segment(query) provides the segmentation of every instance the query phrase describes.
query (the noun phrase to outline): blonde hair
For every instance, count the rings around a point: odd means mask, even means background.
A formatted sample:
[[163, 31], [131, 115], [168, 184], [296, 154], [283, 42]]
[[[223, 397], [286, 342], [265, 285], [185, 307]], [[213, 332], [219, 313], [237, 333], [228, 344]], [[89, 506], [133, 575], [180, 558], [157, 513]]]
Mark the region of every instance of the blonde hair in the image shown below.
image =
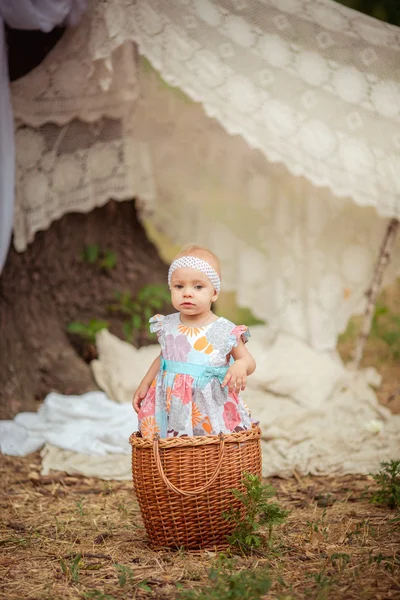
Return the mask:
[[221, 267], [219, 259], [214, 253], [205, 247], [199, 245], [193, 244], [188, 244], [181, 249], [181, 250], [174, 258], [172, 262], [177, 259], [186, 256], [193, 256], [197, 258], [201, 259], [209, 263], [214, 269], [218, 274], [221, 280]]

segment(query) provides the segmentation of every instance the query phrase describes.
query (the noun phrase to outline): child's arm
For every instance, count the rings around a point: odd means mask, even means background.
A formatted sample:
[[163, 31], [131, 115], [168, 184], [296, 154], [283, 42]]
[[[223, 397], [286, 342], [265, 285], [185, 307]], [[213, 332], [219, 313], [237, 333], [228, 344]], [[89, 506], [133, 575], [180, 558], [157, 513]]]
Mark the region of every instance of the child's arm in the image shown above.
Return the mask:
[[150, 387], [160, 368], [160, 356], [158, 356], [153, 362], [150, 367], [139, 386], [135, 392], [133, 398], [132, 403], [134, 410], [138, 413], [140, 408], [140, 404], [145, 397]]
[[222, 387], [228, 386], [229, 391], [237, 391], [245, 389], [247, 376], [252, 374], [255, 370], [256, 366], [256, 362], [245, 346], [244, 342], [240, 339], [237, 346], [231, 349], [231, 354], [235, 361], [230, 367], [225, 376]]

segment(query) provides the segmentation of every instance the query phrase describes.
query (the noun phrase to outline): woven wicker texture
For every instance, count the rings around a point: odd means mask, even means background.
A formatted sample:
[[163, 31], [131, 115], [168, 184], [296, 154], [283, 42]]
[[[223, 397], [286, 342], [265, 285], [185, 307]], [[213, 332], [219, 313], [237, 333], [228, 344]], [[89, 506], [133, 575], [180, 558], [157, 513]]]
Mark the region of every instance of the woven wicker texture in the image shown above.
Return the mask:
[[233, 508], [239, 508], [241, 504], [231, 493], [232, 488], [242, 489], [241, 480], [245, 471], [261, 476], [261, 455], [260, 442], [261, 430], [255, 426], [250, 430], [218, 436], [181, 437], [151, 440], [141, 438], [134, 434], [129, 438], [132, 449], [132, 473], [134, 486], [147, 533], [153, 548], [163, 547], [193, 549], [227, 547], [227, 538], [233, 527], [222, 517], [223, 513]]

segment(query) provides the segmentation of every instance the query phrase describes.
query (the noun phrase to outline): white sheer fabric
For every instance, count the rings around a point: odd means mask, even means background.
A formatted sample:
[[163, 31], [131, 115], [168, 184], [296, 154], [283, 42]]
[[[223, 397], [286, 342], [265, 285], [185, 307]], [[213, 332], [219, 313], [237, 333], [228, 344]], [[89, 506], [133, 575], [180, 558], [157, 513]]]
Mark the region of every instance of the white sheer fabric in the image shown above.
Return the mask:
[[260, 149], [270, 162], [282, 162], [292, 174], [304, 176], [316, 186], [326, 186], [338, 197], [350, 196], [357, 204], [374, 206], [382, 216], [400, 218], [400, 29], [328, 0], [185, 0], [166, 2], [159, 0], [109, 0], [104, 8], [106, 29], [99, 28], [96, 43], [106, 51], [127, 39], [133, 40], [169, 84], [179, 87], [193, 99], [201, 102], [207, 114], [217, 119], [229, 133], [241, 135], [251, 147]]
[[86, 0], [20, 0], [14, 3], [7, 0], [0, 0], [0, 273], [7, 254], [12, 228], [14, 197], [14, 164], [15, 160], [12, 115], [9, 92], [6, 49], [4, 41], [4, 21], [13, 28], [28, 29], [39, 29], [45, 31], [49, 31], [61, 23], [72, 25], [76, 24], [86, 6]]
[[102, 27], [97, 3], [91, 0], [88, 11], [77, 28], [68, 30], [57, 45], [37, 68], [11, 85], [16, 123], [16, 202], [14, 222], [14, 246], [22, 252], [33, 239], [36, 232], [47, 228], [53, 221], [70, 212], [88, 212], [111, 198], [121, 200], [139, 197], [149, 211], [154, 199], [153, 184], [147, 145], [138, 140], [133, 130], [132, 111], [139, 92], [136, 53], [131, 41], [114, 48], [103, 59], [95, 44], [96, 29]]
[[52, 30], [56, 25], [65, 24], [73, 26], [77, 24], [83, 11], [86, 7], [86, 0], [18, 0], [17, 2], [9, 0], [0, 0], [0, 16], [11, 28], [30, 30], [37, 29], [47, 32]]
[[0, 16], [0, 274], [8, 251], [12, 231], [14, 195], [15, 150], [12, 111], [8, 85], [8, 77], [3, 23]]
[[57, 44], [38, 67], [11, 85], [14, 111], [15, 117], [26, 125], [36, 128], [50, 122], [62, 126], [76, 119], [87, 122], [94, 122], [105, 117], [119, 119], [131, 113], [136, 99], [139, 93], [137, 74], [136, 54], [132, 42], [127, 42], [116, 48], [104, 59], [95, 59], [96, 52], [92, 45], [93, 27], [101, 22], [93, 20], [93, 11], [84, 16], [79, 27], [67, 30]]
[[135, 138], [129, 123], [124, 120], [104, 118], [94, 123], [85, 123], [76, 119], [61, 127], [49, 123], [37, 128], [32, 128], [19, 123], [16, 129], [17, 158], [16, 165], [16, 187], [14, 225], [14, 245], [17, 251], [24, 251], [29, 243], [33, 241], [36, 232], [47, 229], [53, 221], [70, 212], [87, 212], [106, 203], [111, 198], [118, 200], [130, 199], [139, 193], [148, 210], [153, 203], [154, 193], [147, 147]]

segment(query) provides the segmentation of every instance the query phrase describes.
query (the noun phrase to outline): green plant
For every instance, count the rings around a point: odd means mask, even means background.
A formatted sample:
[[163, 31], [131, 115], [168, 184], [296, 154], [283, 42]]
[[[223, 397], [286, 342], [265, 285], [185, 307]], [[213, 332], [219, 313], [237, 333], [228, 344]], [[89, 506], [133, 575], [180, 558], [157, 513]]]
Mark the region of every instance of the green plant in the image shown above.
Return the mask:
[[319, 588], [325, 588], [332, 584], [332, 580], [331, 578], [326, 576], [325, 573], [325, 569], [322, 569], [321, 571], [313, 575], [313, 579], [314, 579]]
[[[233, 489], [232, 494], [241, 502], [242, 506], [223, 515], [234, 527], [233, 531], [228, 538], [230, 544], [237, 547], [243, 552], [247, 551], [253, 548], [261, 548], [267, 545], [271, 540], [273, 527], [283, 523], [290, 511], [284, 510], [277, 502], [271, 502], [271, 498], [276, 494], [275, 490], [270, 484], [263, 484], [260, 478], [253, 474], [245, 472], [243, 475], [242, 483], [244, 491]], [[268, 530], [268, 537], [267, 540], [260, 530], [265, 526]]]
[[325, 540], [327, 540], [328, 536], [328, 528], [323, 525], [325, 525], [326, 509], [324, 509], [324, 510], [321, 517], [314, 521], [307, 520], [307, 524], [310, 528], [310, 534], [312, 535], [313, 532], [322, 534]]
[[400, 25], [400, 8], [398, 0], [335, 0], [338, 2], [347, 6], [365, 13], [383, 21], [391, 23], [395, 25]]
[[[392, 311], [384, 303], [383, 298], [377, 302], [375, 309], [371, 325], [371, 330], [369, 336], [371, 340], [378, 340], [384, 344], [383, 349], [386, 350], [387, 358], [397, 361], [400, 357], [400, 316]], [[354, 340], [360, 334], [361, 320], [356, 317], [349, 321], [348, 325], [345, 332], [339, 336], [339, 343], [346, 343]]]
[[147, 592], [151, 592], [153, 591], [151, 587], [148, 585], [147, 580], [142, 580], [144, 581], [139, 582], [135, 587]]
[[304, 590], [306, 598], [308, 595], [317, 599], [315, 600], [326, 600], [329, 596], [329, 588], [333, 585], [334, 581], [331, 577], [325, 575], [325, 568], [322, 568], [319, 572], [306, 574], [306, 579], [313, 580], [317, 587], [316, 592], [311, 588], [307, 588]]
[[221, 554], [209, 571], [208, 576], [210, 584], [199, 590], [189, 590], [181, 591], [177, 598], [180, 600], [258, 600], [270, 590], [271, 582], [267, 569], [253, 570], [238, 570], [237, 566], [233, 560]]
[[109, 250], [101, 250], [97, 244], [90, 244], [85, 246], [82, 252], [81, 257], [83, 261], [89, 264], [96, 265], [102, 269], [109, 270], [113, 269], [116, 265], [117, 259], [115, 253]]
[[90, 244], [85, 246], [82, 252], [81, 257], [84, 262], [91, 264], [95, 264], [99, 257], [100, 253], [100, 249], [98, 245], [96, 244]]
[[105, 481], [103, 484], [104, 491], [102, 493], [103, 496], [109, 495], [113, 495], [114, 493], [114, 492], [110, 483], [111, 482]]
[[330, 557], [329, 559], [333, 566], [337, 567], [338, 571], [342, 572], [351, 559], [350, 555], [346, 553], [333, 553]]
[[13, 546], [17, 545], [18, 546], [23, 546], [27, 545], [28, 542], [26, 538], [21, 538], [13, 536], [12, 537], [4, 538], [0, 541], [0, 546], [4, 545], [5, 547], [9, 544]]
[[146, 579], [139, 582], [135, 582], [135, 574], [131, 568], [121, 564], [115, 563], [114, 566], [119, 574], [118, 580], [120, 587], [124, 587], [128, 582], [136, 588], [142, 589], [144, 591], [151, 592], [152, 590], [150, 586], [148, 585]]
[[109, 270], [113, 269], [116, 265], [117, 260], [116, 255], [115, 253], [109, 250], [106, 250], [103, 255], [102, 259], [100, 261], [99, 265], [102, 269]]
[[55, 523], [56, 537], [58, 540], [59, 535], [65, 533], [66, 528], [66, 524], [65, 521], [61, 520], [59, 520], [55, 515]]
[[385, 304], [378, 302], [375, 309], [371, 327], [371, 336], [382, 340], [385, 342], [388, 348], [391, 358], [396, 360], [400, 358], [400, 316], [391, 312]]
[[108, 329], [109, 325], [107, 321], [93, 319], [87, 324], [79, 322], [74, 322], [68, 323], [67, 328], [67, 332], [70, 333], [75, 334], [82, 338], [83, 340], [92, 344], [95, 344], [96, 337], [97, 333], [103, 329]]
[[124, 501], [121, 501], [117, 506], [117, 510], [121, 513], [126, 517], [128, 516], [128, 509]]
[[352, 533], [354, 536], [358, 536], [361, 535], [364, 529], [364, 528], [368, 526], [368, 520], [366, 519], [364, 519], [360, 522], [356, 523], [354, 530]]
[[373, 475], [373, 478], [379, 487], [378, 491], [373, 494], [370, 500], [371, 502], [387, 506], [392, 509], [400, 509], [400, 460], [391, 460], [387, 462], [384, 461], [380, 463], [381, 468], [379, 472]]
[[118, 579], [118, 580], [120, 587], [124, 587], [128, 581], [130, 582], [134, 580], [134, 573], [132, 569], [131, 568], [121, 564], [116, 563], [114, 566], [119, 574]]
[[375, 556], [371, 554], [369, 558], [369, 564], [372, 564], [374, 561], [378, 566], [382, 565], [385, 570], [391, 573], [395, 573], [399, 569], [400, 565], [400, 554], [396, 554], [387, 556], [381, 553]]
[[62, 559], [60, 559], [60, 565], [63, 573], [67, 579], [75, 583], [79, 582], [81, 563], [81, 554], [77, 554], [74, 558], [71, 559], [69, 563], [67, 563]]
[[317, 506], [322, 507], [326, 507], [331, 506], [333, 505], [335, 501], [334, 496], [330, 493], [326, 494], [319, 494], [314, 497]]
[[132, 343], [139, 342], [142, 336], [149, 337], [155, 337], [151, 334], [148, 334], [148, 322], [150, 318], [156, 312], [161, 310], [165, 304], [170, 301], [170, 297], [168, 289], [166, 285], [146, 285], [140, 290], [134, 299], [130, 292], [115, 291], [115, 296], [117, 301], [108, 307], [111, 312], [116, 312], [123, 315], [125, 318], [123, 329], [126, 340]]
[[85, 511], [83, 505], [85, 501], [85, 499], [83, 496], [76, 504], [76, 513], [77, 511], [78, 515], [83, 516], [85, 515]]
[[350, 341], [354, 341], [359, 331], [359, 326], [357, 322], [356, 322], [354, 318], [351, 318], [348, 323], [345, 331], [338, 336], [338, 343], [345, 343]]

